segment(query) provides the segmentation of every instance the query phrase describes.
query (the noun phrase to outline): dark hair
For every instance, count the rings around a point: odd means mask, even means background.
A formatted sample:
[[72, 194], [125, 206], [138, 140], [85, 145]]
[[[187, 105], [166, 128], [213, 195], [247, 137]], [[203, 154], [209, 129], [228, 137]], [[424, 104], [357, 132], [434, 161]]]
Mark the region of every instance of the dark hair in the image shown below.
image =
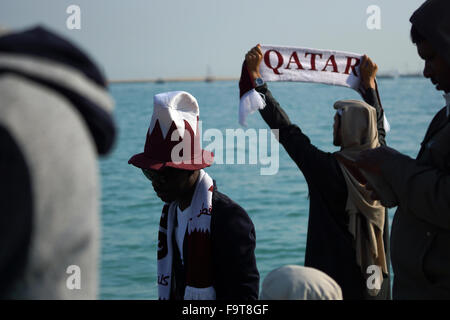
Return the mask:
[[414, 25], [413, 26], [412, 24], [410, 33], [411, 41], [415, 44], [417, 44], [422, 42], [426, 40], [424, 36], [420, 33]]

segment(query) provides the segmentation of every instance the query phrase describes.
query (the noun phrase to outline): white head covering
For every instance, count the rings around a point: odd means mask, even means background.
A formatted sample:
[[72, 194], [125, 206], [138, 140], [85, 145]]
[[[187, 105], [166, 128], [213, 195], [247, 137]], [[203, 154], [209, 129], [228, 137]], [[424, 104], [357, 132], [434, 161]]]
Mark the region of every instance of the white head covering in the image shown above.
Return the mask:
[[199, 107], [196, 98], [187, 92], [183, 91], [174, 91], [170, 92], [166, 92], [157, 94], [153, 97], [154, 104], [152, 117], [148, 133], [151, 134], [155, 126], [157, 119], [162, 132], [164, 139], [174, 122], [176, 126], [180, 137], [184, 136], [185, 125], [184, 121], [187, 121], [193, 130], [194, 135], [197, 134], [196, 130], [198, 126], [197, 123], [199, 115]]
[[271, 271], [265, 278], [263, 282], [260, 297], [261, 300], [342, 300], [342, 292], [340, 287], [333, 279], [323, 272], [313, 268], [294, 265], [286, 265]]

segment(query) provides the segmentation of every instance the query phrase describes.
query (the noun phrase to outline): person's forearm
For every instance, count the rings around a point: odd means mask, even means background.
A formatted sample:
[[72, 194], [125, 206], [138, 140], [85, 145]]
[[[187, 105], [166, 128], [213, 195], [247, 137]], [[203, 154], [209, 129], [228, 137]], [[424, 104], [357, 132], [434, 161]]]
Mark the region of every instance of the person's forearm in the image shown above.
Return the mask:
[[376, 90], [373, 88], [368, 88], [363, 95], [363, 98], [365, 102], [372, 106], [376, 109], [377, 119], [377, 126], [379, 137], [379, 141], [381, 145], [386, 145], [385, 138], [386, 132], [384, 126], [384, 111], [381, 106]]
[[377, 110], [377, 115], [380, 108], [380, 106], [376, 92], [376, 90], [372, 88], [369, 88], [368, 90], [367, 88], [363, 95], [363, 98], [365, 102], [372, 106]]
[[450, 176], [449, 174], [430, 166], [417, 165], [417, 161], [404, 155], [400, 155], [382, 166], [382, 172], [384, 177], [391, 185], [399, 200], [399, 207], [408, 212], [412, 213], [417, 217], [437, 226], [450, 230]]
[[264, 95], [266, 104], [265, 108], [259, 111], [264, 120], [268, 124], [271, 129], [281, 129], [291, 125], [291, 121], [285, 111], [284, 111], [268, 89], [266, 83], [265, 85], [255, 88], [258, 92]]

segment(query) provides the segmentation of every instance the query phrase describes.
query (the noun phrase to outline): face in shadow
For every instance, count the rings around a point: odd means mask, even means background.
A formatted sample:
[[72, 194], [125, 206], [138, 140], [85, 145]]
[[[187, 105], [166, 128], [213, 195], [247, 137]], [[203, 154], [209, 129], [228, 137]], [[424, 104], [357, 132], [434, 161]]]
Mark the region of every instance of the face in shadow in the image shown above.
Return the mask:
[[144, 174], [151, 182], [154, 190], [158, 197], [164, 202], [168, 203], [180, 199], [192, 190], [192, 185], [196, 183], [193, 181], [194, 171], [190, 170], [184, 170], [170, 167], [166, 167], [160, 170], [142, 169]]
[[429, 79], [435, 85], [437, 90], [442, 90], [446, 92], [446, 93], [450, 92], [450, 67], [446, 61], [443, 58], [432, 46], [427, 40], [417, 43], [417, 50], [419, 55], [425, 62], [423, 72], [424, 77]]

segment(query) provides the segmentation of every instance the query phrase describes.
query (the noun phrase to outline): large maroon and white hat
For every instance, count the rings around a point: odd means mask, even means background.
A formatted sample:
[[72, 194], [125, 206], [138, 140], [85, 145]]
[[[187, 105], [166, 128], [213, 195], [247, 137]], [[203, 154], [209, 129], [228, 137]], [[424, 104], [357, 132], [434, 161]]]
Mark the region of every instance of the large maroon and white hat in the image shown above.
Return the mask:
[[148, 169], [159, 170], [167, 166], [187, 170], [195, 170], [204, 168], [211, 165], [213, 161], [213, 153], [205, 150], [201, 149], [201, 143], [198, 123], [199, 119], [199, 109], [197, 101], [191, 94], [181, 91], [161, 93], [154, 96], [154, 106], [153, 113], [149, 128], [147, 133], [144, 151], [131, 157], [128, 163], [142, 169]]

